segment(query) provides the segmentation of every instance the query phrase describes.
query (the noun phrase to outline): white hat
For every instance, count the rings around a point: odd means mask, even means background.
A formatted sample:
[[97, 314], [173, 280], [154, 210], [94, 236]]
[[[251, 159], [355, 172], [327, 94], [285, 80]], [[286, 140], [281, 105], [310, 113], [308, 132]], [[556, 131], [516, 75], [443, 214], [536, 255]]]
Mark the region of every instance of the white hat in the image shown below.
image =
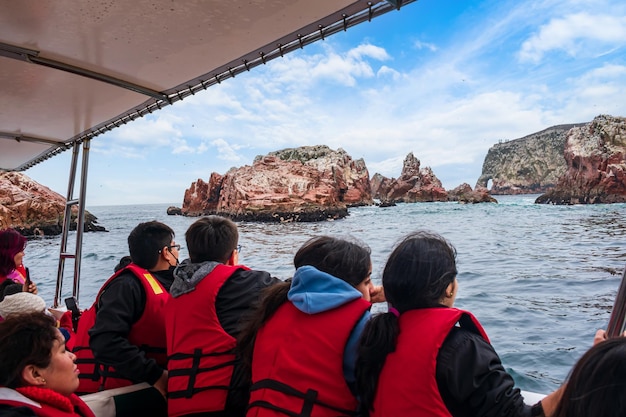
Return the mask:
[[6, 318], [10, 315], [19, 313], [42, 312], [46, 309], [46, 302], [40, 296], [27, 292], [21, 292], [6, 296], [0, 303], [0, 317]]

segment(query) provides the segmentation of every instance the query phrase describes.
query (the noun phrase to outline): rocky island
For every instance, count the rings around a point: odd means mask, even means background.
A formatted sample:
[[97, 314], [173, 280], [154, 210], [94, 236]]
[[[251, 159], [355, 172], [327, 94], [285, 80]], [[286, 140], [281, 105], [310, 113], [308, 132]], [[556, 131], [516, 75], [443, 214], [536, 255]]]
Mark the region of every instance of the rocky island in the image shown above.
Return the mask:
[[582, 126], [574, 127], [567, 132], [564, 154], [567, 169], [559, 179], [554, 189], [537, 198], [536, 203], [569, 204], [626, 203], [626, 118], [600, 115], [591, 122]]
[[430, 167], [420, 168], [421, 163], [411, 151], [404, 160], [400, 178], [388, 178], [378, 173], [375, 174], [371, 180], [373, 197], [381, 200], [382, 203], [394, 203], [403, 202], [407, 203], [422, 202], [448, 201], [448, 195], [441, 182], [435, 175]]
[[348, 213], [348, 207], [373, 204], [368, 171], [363, 159], [353, 160], [343, 149], [333, 150], [325, 145], [285, 149], [256, 157], [252, 165], [231, 169], [223, 175], [213, 172], [208, 182], [198, 179], [186, 190], [181, 211], [185, 216], [199, 216], [212, 214], [223, 215], [238, 221], [288, 222], [295, 221], [317, 221], [344, 218]]
[[[59, 235], [62, 231], [66, 200], [61, 195], [34, 181], [24, 174], [17, 172], [0, 172], [0, 228], [13, 227], [25, 236], [45, 236]], [[97, 218], [86, 211], [84, 231], [106, 231], [104, 227], [97, 224]], [[71, 230], [76, 230], [76, 221], [71, 221], [70, 226]]]
[[[529, 194], [536, 194], [543, 193], [554, 188], [558, 180], [565, 172], [567, 167], [564, 155], [566, 136], [570, 129], [584, 125], [582, 124], [569, 124], [555, 126], [521, 138], [503, 142], [494, 145], [489, 149], [484, 161], [481, 175], [477, 181], [475, 189], [488, 188], [491, 195]], [[493, 182], [489, 188], [489, 181]]]

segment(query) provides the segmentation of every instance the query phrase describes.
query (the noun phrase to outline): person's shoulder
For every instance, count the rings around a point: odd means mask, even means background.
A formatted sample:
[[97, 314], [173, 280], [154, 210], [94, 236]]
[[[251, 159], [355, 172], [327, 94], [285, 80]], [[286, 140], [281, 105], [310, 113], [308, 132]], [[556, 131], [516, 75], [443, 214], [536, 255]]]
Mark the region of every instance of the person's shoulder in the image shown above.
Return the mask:
[[280, 281], [278, 278], [272, 277], [270, 273], [266, 271], [257, 270], [240, 268], [231, 276], [231, 281], [235, 282], [248, 283], [254, 283], [261, 286], [267, 286], [272, 285]]
[[482, 347], [491, 346], [481, 335], [469, 329], [456, 326], [453, 327], [443, 343], [442, 348], [453, 352], [455, 351], [462, 350], [468, 346], [480, 346]]
[[142, 285], [139, 278], [130, 270], [125, 270], [115, 277], [115, 278], [107, 280], [102, 289], [102, 295], [116, 293], [126, 294], [132, 291], [142, 291]]

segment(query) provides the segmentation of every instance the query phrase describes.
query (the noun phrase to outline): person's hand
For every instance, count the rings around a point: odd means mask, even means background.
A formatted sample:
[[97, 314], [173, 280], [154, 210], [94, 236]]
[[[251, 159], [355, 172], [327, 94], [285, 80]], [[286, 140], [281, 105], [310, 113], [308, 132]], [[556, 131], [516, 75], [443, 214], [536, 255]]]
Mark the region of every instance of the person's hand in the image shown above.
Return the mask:
[[167, 394], [168, 376], [168, 371], [164, 370], [160, 378], [155, 382], [153, 386], [162, 394], [165, 399]]
[[371, 303], [377, 303], [384, 302], [387, 300], [386, 299], [383, 286], [374, 286], [372, 290], [370, 292], [370, 299]]
[[599, 329], [596, 333], [593, 340], [593, 344], [594, 346], [599, 343], [603, 341], [607, 340], [607, 335], [605, 330], [603, 329]]
[[33, 282], [30, 282], [30, 284], [26, 284], [26, 282], [23, 286], [23, 291], [26, 292], [28, 292], [37, 295], [38, 293], [37, 285]]
[[[599, 343], [608, 339], [608, 335], [604, 329], [598, 329], [594, 337], [593, 344], [594, 346]], [[625, 337], [626, 337], [626, 331], [620, 336]]]

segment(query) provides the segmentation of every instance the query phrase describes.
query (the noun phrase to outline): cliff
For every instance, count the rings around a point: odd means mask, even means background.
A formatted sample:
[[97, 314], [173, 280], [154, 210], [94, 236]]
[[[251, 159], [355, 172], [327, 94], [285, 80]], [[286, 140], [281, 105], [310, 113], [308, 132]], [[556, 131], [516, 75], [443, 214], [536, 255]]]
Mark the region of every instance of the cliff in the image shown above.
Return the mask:
[[256, 157], [252, 165], [231, 169], [225, 174], [212, 173], [208, 183], [199, 179], [186, 190], [181, 211], [183, 215], [194, 216], [213, 214], [223, 215], [238, 220], [266, 221], [271, 222], [302, 221], [315, 221], [341, 218], [347, 216], [347, 207], [373, 204], [368, 172], [365, 163], [362, 159], [354, 160], [342, 149], [335, 151], [324, 145], [285, 149]]
[[413, 203], [418, 202], [448, 201], [448, 195], [441, 182], [435, 175], [430, 167], [420, 168], [421, 163], [411, 152], [405, 157], [401, 174], [399, 178], [387, 178], [378, 173], [375, 174], [371, 181], [372, 197], [379, 199], [385, 204], [401, 202]]
[[485, 158], [482, 169], [482, 173], [477, 182], [475, 188], [488, 188], [488, 182], [493, 181], [489, 192], [494, 195], [501, 194], [525, 194], [542, 193], [554, 188], [559, 178], [565, 173], [567, 166], [563, 155], [567, 133], [571, 128], [583, 126], [583, 124], [569, 124], [555, 126], [524, 137], [495, 145], [490, 148]]
[[582, 126], [572, 128], [567, 134], [564, 154], [567, 169], [557, 182], [556, 187], [538, 198], [536, 203], [569, 204], [617, 203], [626, 203], [626, 118], [600, 115], [591, 122]]
[[[65, 208], [65, 197], [34, 181], [24, 174], [17, 172], [0, 172], [0, 228], [13, 227], [25, 236], [38, 235], [57, 235], [62, 233], [63, 220]], [[104, 227], [97, 225], [97, 218], [86, 211], [84, 231], [105, 231]], [[76, 230], [76, 224], [74, 220], [71, 224], [71, 230]]]

